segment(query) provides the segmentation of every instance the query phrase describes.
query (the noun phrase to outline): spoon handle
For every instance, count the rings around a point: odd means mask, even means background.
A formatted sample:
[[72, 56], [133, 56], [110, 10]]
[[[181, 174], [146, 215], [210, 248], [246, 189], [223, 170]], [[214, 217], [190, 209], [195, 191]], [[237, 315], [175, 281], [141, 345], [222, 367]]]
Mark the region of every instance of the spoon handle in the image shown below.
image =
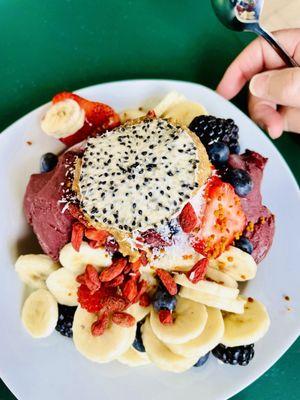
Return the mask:
[[262, 28], [259, 24], [254, 24], [253, 28], [253, 32], [254, 32], [263, 37], [273, 48], [286, 64], [289, 67], [299, 67], [299, 65], [286, 51], [277, 41], [274, 36], [269, 33]]

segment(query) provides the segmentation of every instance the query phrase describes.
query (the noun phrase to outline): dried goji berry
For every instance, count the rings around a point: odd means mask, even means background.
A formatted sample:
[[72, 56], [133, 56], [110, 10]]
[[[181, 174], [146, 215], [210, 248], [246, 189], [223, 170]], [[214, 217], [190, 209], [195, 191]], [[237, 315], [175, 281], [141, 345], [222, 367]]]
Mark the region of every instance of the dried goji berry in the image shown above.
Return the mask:
[[78, 252], [80, 248], [81, 244], [83, 240], [84, 232], [84, 227], [81, 223], [77, 222], [75, 222], [72, 227], [72, 229], [71, 242], [74, 249]]
[[86, 227], [90, 227], [90, 225], [86, 219], [85, 218], [79, 207], [75, 204], [73, 203], [69, 203], [68, 206], [68, 211], [74, 219], [78, 220], [81, 223]]
[[91, 328], [91, 332], [93, 336], [101, 336], [105, 331], [109, 324], [109, 315], [107, 312], [103, 312], [96, 321], [92, 324]]
[[131, 272], [132, 264], [133, 263], [128, 263], [125, 268], [124, 271], [124, 273], [125, 275], [130, 273]]
[[131, 315], [127, 313], [123, 312], [115, 312], [112, 316], [112, 320], [114, 323], [123, 327], [130, 327], [134, 325], [136, 321], [134, 317]]
[[204, 279], [206, 272], [208, 263], [208, 259], [207, 258], [203, 258], [197, 262], [191, 270], [186, 273], [188, 274], [186, 274], [188, 278], [192, 283], [196, 283]]
[[89, 241], [88, 244], [91, 248], [96, 249], [102, 246], [97, 242], [95, 241]]
[[142, 307], [147, 307], [151, 304], [151, 300], [149, 294], [147, 293], [143, 293], [140, 297], [139, 301], [139, 305]]
[[123, 296], [130, 302], [132, 302], [136, 297], [138, 292], [136, 280], [136, 276], [132, 277], [126, 282], [125, 283], [122, 290]]
[[129, 302], [125, 300], [125, 299], [118, 295], [111, 295], [113, 296], [108, 296], [102, 299], [102, 306], [105, 311], [111, 312], [122, 311], [126, 309], [128, 307], [129, 303]]
[[148, 285], [146, 281], [144, 280], [142, 280], [138, 282], [137, 287], [137, 295], [135, 299], [134, 298], [134, 303], [138, 301], [139, 301], [140, 297], [145, 293], [148, 287]]
[[170, 310], [160, 310], [159, 313], [159, 319], [161, 323], [165, 325], [169, 325], [173, 323], [173, 319], [172, 314]]
[[112, 280], [116, 277], [122, 273], [127, 264], [127, 259], [123, 258], [119, 258], [119, 259], [114, 260], [111, 266], [109, 267], [104, 269], [101, 273], [99, 278], [101, 282], [107, 282]]
[[179, 222], [182, 229], [185, 233], [189, 233], [193, 231], [196, 226], [198, 221], [197, 216], [192, 205], [189, 203], [187, 203], [182, 210], [179, 216]]
[[124, 274], [121, 274], [119, 275], [111, 281], [107, 282], [106, 281], [106, 286], [109, 287], [115, 287], [119, 286], [123, 283], [125, 278]]
[[142, 265], [145, 266], [149, 263], [148, 262], [147, 255], [145, 251], [141, 251], [140, 254], [141, 252], [140, 260]]
[[88, 287], [92, 294], [96, 292], [100, 287], [101, 286], [101, 282], [100, 282], [97, 270], [92, 265], [88, 264], [86, 267], [85, 274], [85, 283], [87, 287]]
[[167, 271], [162, 269], [157, 269], [156, 272], [162, 283], [170, 294], [172, 295], [176, 295], [177, 293], [177, 287], [176, 283], [173, 278], [171, 274]]
[[105, 231], [105, 230], [87, 229], [85, 232], [85, 236], [90, 240], [91, 240], [95, 241], [99, 243], [99, 246], [104, 245], [109, 235], [110, 235], [109, 232]]

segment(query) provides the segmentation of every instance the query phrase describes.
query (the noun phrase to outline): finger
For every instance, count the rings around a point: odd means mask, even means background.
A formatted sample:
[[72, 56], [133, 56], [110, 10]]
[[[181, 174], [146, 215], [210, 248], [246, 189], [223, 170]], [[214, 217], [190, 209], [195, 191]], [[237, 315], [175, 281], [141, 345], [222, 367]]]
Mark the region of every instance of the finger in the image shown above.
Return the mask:
[[300, 110], [299, 108], [287, 107], [283, 107], [280, 109], [280, 113], [283, 119], [284, 123], [284, 130], [288, 132], [300, 133]]
[[287, 68], [282, 70], [267, 71], [254, 76], [250, 82], [249, 91], [255, 96], [275, 103], [281, 105], [295, 107], [300, 107], [300, 68]]
[[[233, 98], [252, 77], [263, 70], [277, 69], [286, 65], [270, 45], [263, 38], [257, 38], [244, 49], [228, 68], [225, 73], [217, 88], [217, 92], [227, 99]], [[300, 60], [300, 29], [291, 29], [275, 32], [274, 35], [276, 38], [286, 49], [289, 54]]]
[[250, 94], [248, 106], [250, 116], [262, 129], [266, 130], [273, 139], [280, 137], [283, 131], [284, 125], [283, 117], [277, 110], [276, 103], [256, 97]]

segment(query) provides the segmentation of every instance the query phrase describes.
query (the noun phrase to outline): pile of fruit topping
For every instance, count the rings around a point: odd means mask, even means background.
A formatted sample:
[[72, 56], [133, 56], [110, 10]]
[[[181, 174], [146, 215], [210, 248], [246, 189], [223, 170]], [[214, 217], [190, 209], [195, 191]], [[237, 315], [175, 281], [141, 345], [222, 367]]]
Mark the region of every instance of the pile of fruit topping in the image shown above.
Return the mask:
[[178, 372], [204, 365], [211, 354], [223, 362], [235, 365], [247, 365], [254, 356], [254, 344], [264, 336], [271, 322], [263, 303], [240, 295], [239, 283], [254, 279], [257, 269], [256, 262], [264, 257], [271, 245], [274, 232], [274, 217], [261, 202], [260, 184], [266, 159], [256, 153], [248, 151], [240, 156], [238, 128], [233, 121], [207, 115], [203, 107], [174, 92], [169, 93], [153, 110], [128, 110], [119, 117], [112, 108], [104, 104], [87, 100], [71, 93], [63, 92], [53, 98], [52, 105], [42, 121], [43, 130], [69, 146], [88, 139], [59, 156], [47, 152], [41, 159], [41, 174], [32, 175], [24, 200], [25, 213], [46, 254], [20, 256], [16, 263], [16, 270], [21, 280], [35, 290], [25, 301], [22, 312], [24, 328], [34, 337], [47, 337], [55, 330], [72, 339], [78, 351], [90, 360], [102, 363], [117, 359], [128, 366], [139, 366], [151, 363], [164, 370]]

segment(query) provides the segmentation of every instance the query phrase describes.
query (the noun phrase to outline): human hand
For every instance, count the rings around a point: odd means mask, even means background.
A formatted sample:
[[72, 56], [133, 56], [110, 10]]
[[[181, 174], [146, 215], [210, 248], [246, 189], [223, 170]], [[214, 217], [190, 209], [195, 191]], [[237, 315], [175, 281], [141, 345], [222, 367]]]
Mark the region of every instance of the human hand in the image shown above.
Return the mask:
[[[217, 92], [227, 99], [230, 99], [237, 95], [246, 83], [250, 81], [249, 89], [250, 93], [248, 105], [250, 117], [259, 125], [268, 132], [273, 139], [277, 138], [282, 134], [283, 130], [300, 133], [300, 68], [282, 68], [286, 65], [270, 45], [263, 38], [257, 38], [241, 52], [228, 68], [217, 88]], [[296, 61], [300, 62], [300, 29], [290, 29], [276, 32], [274, 35], [287, 51]]]

